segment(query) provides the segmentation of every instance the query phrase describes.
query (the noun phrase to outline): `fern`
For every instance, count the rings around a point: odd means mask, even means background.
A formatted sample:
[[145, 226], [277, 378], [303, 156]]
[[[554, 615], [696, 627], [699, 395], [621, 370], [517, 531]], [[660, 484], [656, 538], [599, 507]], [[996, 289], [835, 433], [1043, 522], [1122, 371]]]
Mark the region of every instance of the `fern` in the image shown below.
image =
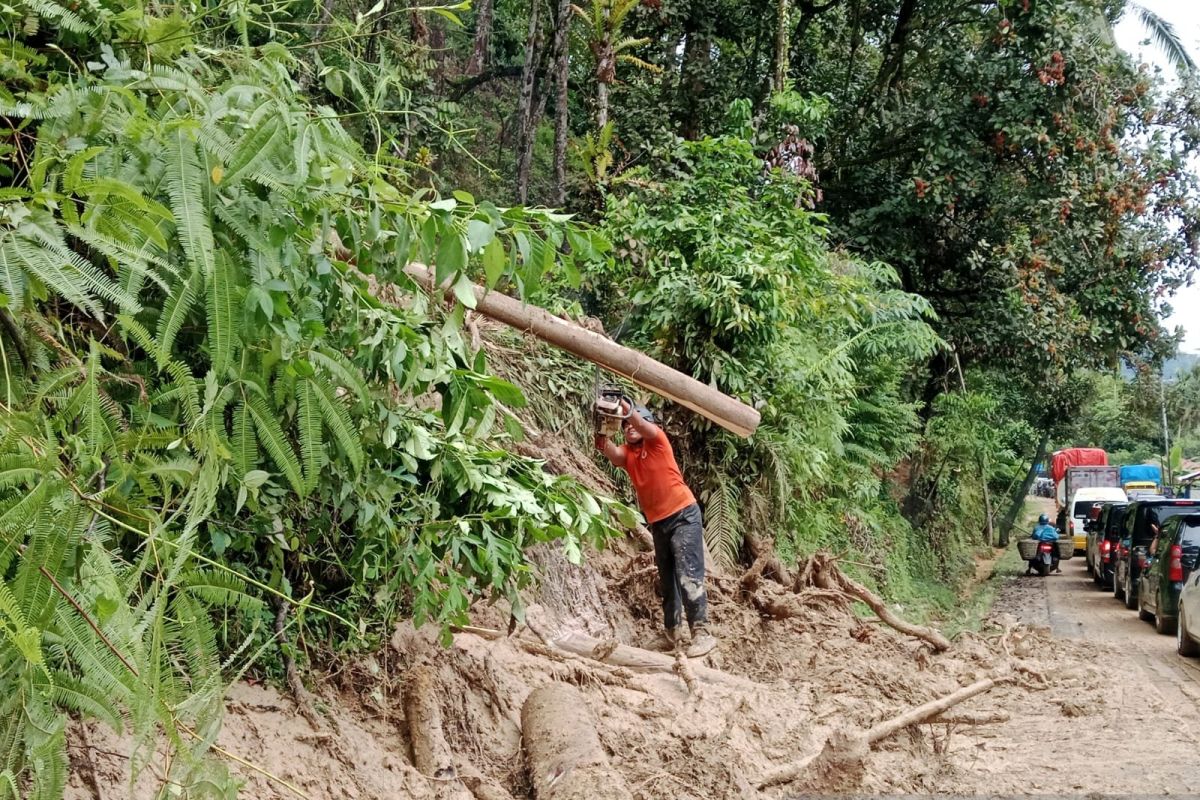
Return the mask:
[[723, 565], [730, 567], [738, 563], [742, 541], [742, 534], [738, 511], [738, 502], [731, 479], [722, 474], [718, 474], [708, 494], [705, 506], [705, 540], [711, 554]]
[[159, 368], [164, 368], [173, 351], [174, 342], [198, 297], [201, 283], [204, 279], [203, 274], [195, 268], [188, 278], [177, 285], [165, 304], [158, 322], [156, 335]]
[[196, 145], [185, 128], [179, 125], [170, 137], [167, 151], [165, 183], [169, 196], [177, 232], [182, 248], [199, 276], [206, 280], [212, 276], [214, 268], [214, 242], [208, 208], [204, 205], [201, 184], [209, 179], [200, 166]]
[[356, 473], [361, 472], [364, 459], [364, 455], [360, 438], [355, 430], [349, 414], [344, 405], [334, 398], [332, 388], [327, 385], [314, 383], [314, 394], [321, 411], [322, 417], [342, 451], [349, 459]]
[[257, 468], [258, 460], [258, 450], [253, 424], [248, 406], [244, 401], [235, 410], [233, 420], [233, 433], [232, 440], [234, 465], [240, 477], [244, 477], [249, 472]]
[[297, 384], [298, 412], [297, 418], [301, 454], [303, 461], [306, 488], [309, 492], [316, 487], [321, 466], [322, 425], [321, 412], [315, 395], [320, 391], [308, 380], [299, 380]]
[[302, 496], [307, 494], [301, 466], [291, 445], [286, 438], [277, 416], [273, 410], [269, 408], [264, 397], [256, 394], [249, 394], [245, 400], [245, 406], [253, 420], [255, 429], [264, 449], [287, 479], [296, 493]]
[[354, 394], [357, 404], [364, 405], [370, 401], [370, 392], [358, 369], [342, 353], [326, 348], [309, 351], [308, 357], [312, 364], [323, 371], [339, 385], [348, 389]]
[[229, 368], [236, 353], [237, 334], [235, 330], [237, 272], [232, 260], [222, 251], [217, 257], [215, 271], [208, 279], [207, 303], [208, 329], [212, 367], [218, 376], [223, 376]]

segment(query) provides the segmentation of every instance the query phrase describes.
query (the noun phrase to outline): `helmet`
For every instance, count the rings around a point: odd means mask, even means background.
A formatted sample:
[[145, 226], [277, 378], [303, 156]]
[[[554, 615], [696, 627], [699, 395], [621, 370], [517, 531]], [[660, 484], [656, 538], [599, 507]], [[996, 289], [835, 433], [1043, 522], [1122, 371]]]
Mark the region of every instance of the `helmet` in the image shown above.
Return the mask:
[[1044, 513], [1039, 516], [1038, 523], [1041, 525], [1049, 525], [1049, 518], [1047, 514]]
[[636, 414], [646, 421], [652, 424], [656, 424], [655, 418], [652, 412], [647, 408], [640, 405], [635, 405], [632, 412]]

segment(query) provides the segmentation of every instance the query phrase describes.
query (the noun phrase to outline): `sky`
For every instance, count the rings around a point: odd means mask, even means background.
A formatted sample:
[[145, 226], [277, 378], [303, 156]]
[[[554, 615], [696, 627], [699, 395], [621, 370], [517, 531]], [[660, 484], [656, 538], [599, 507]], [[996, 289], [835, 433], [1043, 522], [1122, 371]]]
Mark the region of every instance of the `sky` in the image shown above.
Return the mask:
[[[1194, 0], [1140, 0], [1141, 4], [1172, 24], [1196, 62], [1200, 64], [1200, 4]], [[1185, 330], [1185, 338], [1180, 348], [1184, 352], [1200, 353], [1200, 276], [1196, 277], [1192, 285], [1181, 289], [1170, 301], [1174, 314], [1165, 322], [1169, 330], [1181, 325]], [[1121, 47], [1147, 63], [1162, 65], [1169, 78], [1174, 73], [1159, 50], [1151, 43], [1145, 43], [1149, 35], [1132, 12], [1127, 12], [1116, 28], [1116, 40]]]

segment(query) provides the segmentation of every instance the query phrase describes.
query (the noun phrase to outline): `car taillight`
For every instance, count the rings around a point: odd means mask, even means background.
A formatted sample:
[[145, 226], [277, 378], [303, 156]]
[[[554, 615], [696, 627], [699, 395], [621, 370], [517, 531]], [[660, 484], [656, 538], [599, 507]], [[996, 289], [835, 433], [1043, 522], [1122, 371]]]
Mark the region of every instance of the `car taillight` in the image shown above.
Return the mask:
[[1123, 559], [1127, 557], [1129, 553], [1129, 548], [1122, 544], [1118, 549], [1118, 558]]
[[1100, 554], [1103, 560], [1107, 562], [1111, 559], [1111, 543], [1107, 540], [1101, 540], [1099, 547]]
[[1182, 548], [1180, 544], [1176, 544], [1171, 546], [1169, 553], [1169, 572], [1168, 579], [1172, 582], [1182, 582], [1184, 578], [1182, 563]]
[[1073, 518], [1069, 523], [1069, 530], [1073, 535], [1075, 528], [1075, 523]]

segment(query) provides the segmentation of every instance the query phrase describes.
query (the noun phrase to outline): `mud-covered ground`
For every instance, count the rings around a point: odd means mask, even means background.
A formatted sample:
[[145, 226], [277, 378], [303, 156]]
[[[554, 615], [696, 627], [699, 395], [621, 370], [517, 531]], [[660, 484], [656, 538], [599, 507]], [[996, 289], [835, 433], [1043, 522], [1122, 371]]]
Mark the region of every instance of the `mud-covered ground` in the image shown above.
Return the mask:
[[[344, 668], [339, 677], [316, 682], [318, 727], [300, 717], [292, 700], [271, 689], [241, 683], [231, 689], [218, 753], [244, 782], [241, 798], [423, 798], [479, 800], [463, 783], [421, 775], [413, 763], [412, 731], [426, 723], [405, 718], [404, 687], [416, 667], [432, 671], [443, 728], [460, 774], [480, 776], [504, 798], [534, 798], [534, 783], [522, 738], [522, 705], [536, 687], [556, 681], [577, 686], [581, 713], [559, 733], [570, 738], [588, 723], [628, 794], [600, 785], [586, 796], [652, 799], [786, 798], [847, 788], [831, 773], [760, 789], [758, 780], [780, 766], [816, 754], [835, 733], [857, 734], [906, 710], [993, 675], [1007, 680], [930, 722], [910, 727], [872, 747], [852, 781], [852, 790], [866, 794], [956, 794], [982, 796], [1026, 794], [1184, 794], [1200, 792], [1200, 665], [1177, 657], [1172, 643], [1089, 582], [1080, 558], [1064, 563], [1064, 574], [1042, 578], [1002, 573], [995, 606], [982, 633], [961, 633], [943, 654], [818, 590], [794, 592], [772, 584], [751, 589], [735, 575], [710, 579], [710, 606], [721, 648], [703, 665], [732, 677], [728, 682], [700, 679], [702, 696], [692, 696], [676, 674], [621, 671], [538, 649], [546, 632], [519, 628], [515, 640], [464, 631], [444, 650], [430, 631], [399, 630], [387, 651]], [[636, 552], [632, 542], [574, 569], [552, 555], [544, 561], [547, 580], [531, 599], [554, 625], [613, 643], [645, 645], [653, 636], [658, 611], [648, 553]], [[130, 790], [126, 742], [92, 725], [72, 737], [72, 783], [68, 798], [154, 797], [164, 763], [152, 763]], [[507, 618], [496, 609], [481, 609], [475, 621], [481, 629], [503, 630]], [[763, 613], [763, 592], [796, 612], [782, 619]]]

